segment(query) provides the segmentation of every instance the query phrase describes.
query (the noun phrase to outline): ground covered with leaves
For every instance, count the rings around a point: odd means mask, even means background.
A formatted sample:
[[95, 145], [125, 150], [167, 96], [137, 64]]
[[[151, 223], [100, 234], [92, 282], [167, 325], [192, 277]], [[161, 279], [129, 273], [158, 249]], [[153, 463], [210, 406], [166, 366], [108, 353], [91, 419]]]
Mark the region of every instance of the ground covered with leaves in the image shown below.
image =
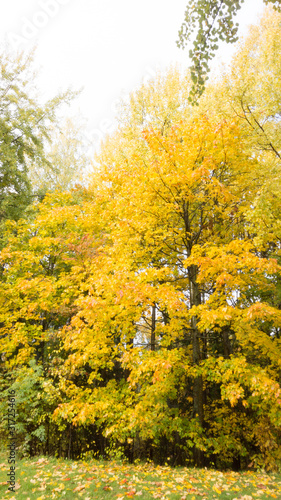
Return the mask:
[[247, 500], [271, 498], [281, 498], [281, 474], [270, 474], [248, 471], [240, 473], [231, 471], [223, 472], [208, 469], [174, 468], [167, 466], [155, 466], [148, 464], [129, 465], [115, 462], [81, 461], [59, 460], [54, 458], [38, 457], [31, 459], [17, 460], [15, 494], [7, 490], [7, 477], [8, 465], [5, 456], [1, 453], [0, 476], [0, 500], [16, 500], [74, 499], [95, 500], [110, 499], [123, 500], [130, 498], [172, 500], [219, 499], [240, 500]]

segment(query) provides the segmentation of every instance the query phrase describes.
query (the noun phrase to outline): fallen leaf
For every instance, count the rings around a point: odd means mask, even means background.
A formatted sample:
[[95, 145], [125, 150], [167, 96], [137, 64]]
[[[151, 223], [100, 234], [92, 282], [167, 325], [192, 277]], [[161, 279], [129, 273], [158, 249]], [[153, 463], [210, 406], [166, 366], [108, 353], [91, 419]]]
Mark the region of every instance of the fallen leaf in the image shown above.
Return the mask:
[[126, 493], [126, 496], [131, 497], [135, 496], [136, 492], [136, 489], [132, 489], [132, 490]]
[[72, 491], [77, 492], [84, 490], [85, 488], [85, 486], [84, 485], [80, 485], [78, 486]]

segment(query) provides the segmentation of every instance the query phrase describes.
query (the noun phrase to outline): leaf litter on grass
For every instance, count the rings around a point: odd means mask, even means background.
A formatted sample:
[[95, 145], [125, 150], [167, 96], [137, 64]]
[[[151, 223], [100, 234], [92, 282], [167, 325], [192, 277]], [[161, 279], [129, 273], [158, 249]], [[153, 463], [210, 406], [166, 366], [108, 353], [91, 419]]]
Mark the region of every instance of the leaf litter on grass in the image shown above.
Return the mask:
[[11, 493], [7, 488], [6, 476], [8, 469], [7, 461], [3, 461], [0, 465], [0, 500], [36, 500], [58, 499], [73, 500], [100, 500], [106, 499], [125, 500], [131, 498], [144, 500], [149, 499], [172, 500], [208, 500], [220, 498], [222, 500], [247, 500], [281, 498], [281, 475], [248, 471], [240, 473], [231, 471], [223, 472], [208, 469], [180, 468], [174, 468], [167, 466], [154, 466], [150, 464], [129, 465], [114, 462], [80, 461], [74, 461], [42, 457], [38, 458], [18, 460], [16, 468], [16, 493]]

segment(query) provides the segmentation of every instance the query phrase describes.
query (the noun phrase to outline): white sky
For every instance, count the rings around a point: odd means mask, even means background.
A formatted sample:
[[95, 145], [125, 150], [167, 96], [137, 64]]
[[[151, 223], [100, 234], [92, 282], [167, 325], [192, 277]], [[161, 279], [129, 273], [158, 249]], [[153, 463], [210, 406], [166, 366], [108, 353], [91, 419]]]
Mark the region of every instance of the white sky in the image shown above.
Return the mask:
[[[71, 86], [75, 89], [83, 87], [83, 92], [71, 107], [71, 114], [75, 114], [78, 110], [88, 119], [87, 134], [95, 143], [113, 127], [116, 102], [121, 96], [135, 89], [137, 85], [153, 76], [157, 69], [165, 69], [172, 63], [178, 62], [184, 67], [188, 66], [188, 50], [178, 49], [176, 45], [177, 34], [183, 20], [187, 0], [7, 0], [1, 4], [0, 31], [0, 42], [6, 39], [16, 48], [29, 49], [37, 43], [36, 66], [41, 68], [38, 84], [40, 90], [48, 99], [58, 92]], [[263, 0], [247, 0], [241, 10], [238, 19], [241, 25], [240, 32], [245, 33], [248, 23], [255, 23], [264, 6]], [[225, 62], [229, 61], [233, 48], [222, 49], [220, 59]]]

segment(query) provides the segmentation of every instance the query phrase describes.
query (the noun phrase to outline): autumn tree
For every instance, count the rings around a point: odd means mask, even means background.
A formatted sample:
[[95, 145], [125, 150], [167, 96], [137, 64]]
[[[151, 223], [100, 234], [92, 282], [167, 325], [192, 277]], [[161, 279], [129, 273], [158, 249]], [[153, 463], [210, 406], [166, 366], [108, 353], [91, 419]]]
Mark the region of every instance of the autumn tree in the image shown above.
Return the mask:
[[[99, 258], [91, 263], [91, 279], [86, 286], [88, 293], [79, 300], [79, 311], [65, 334], [65, 345], [71, 354], [66, 363], [73, 368], [89, 364], [93, 370], [88, 382], [92, 388], [90, 397], [86, 387], [78, 390], [74, 399], [56, 410], [57, 419], [74, 413], [76, 425], [93, 423], [105, 428], [105, 434], [116, 441], [133, 440], [133, 448], [151, 440], [159, 447], [162, 442], [178, 444], [188, 456], [188, 449], [192, 447], [196, 464], [203, 464], [203, 450], [207, 456], [222, 455], [225, 462], [252, 455], [252, 449], [262, 427], [268, 433], [271, 426], [276, 427], [273, 449], [279, 438], [277, 421], [278, 407], [278, 363], [279, 351], [272, 335], [272, 328], [277, 328], [280, 320], [277, 310], [262, 299], [265, 292], [272, 294], [279, 269], [276, 262], [261, 258], [251, 244], [245, 225], [245, 217], [261, 185], [256, 182], [259, 163], [252, 152], [236, 117], [221, 120], [211, 113], [191, 113], [189, 105], [175, 104], [189, 80], [181, 81], [176, 72], [171, 72], [167, 78], [159, 78], [155, 84], [141, 90], [132, 97], [132, 106], [123, 128], [106, 142], [99, 158], [100, 168], [93, 181], [97, 213], [102, 213], [107, 242]], [[264, 384], [270, 384], [270, 375], [255, 368], [254, 358], [274, 372], [272, 388], [256, 422], [252, 418], [254, 411], [252, 380], [256, 380], [260, 405]], [[237, 411], [229, 427], [228, 440], [222, 440], [223, 428], [218, 424], [223, 414], [231, 421], [231, 406]], [[266, 421], [267, 404], [272, 405], [272, 421]], [[269, 467], [273, 450], [264, 449]], [[244, 435], [238, 430], [243, 421], [247, 422]], [[216, 376], [212, 376], [212, 361], [219, 369]], [[123, 368], [116, 379], [115, 366], [122, 364]], [[159, 99], [162, 88], [167, 90], [160, 105]], [[248, 385], [241, 381], [247, 372]], [[239, 406], [245, 393], [245, 406]], [[235, 422], [236, 435], [230, 433]], [[230, 377], [223, 382], [227, 369]], [[237, 369], [241, 375], [238, 383], [236, 376]], [[265, 330], [263, 322], [269, 323]]]
[[[94, 251], [91, 236], [87, 236], [87, 196], [79, 189], [70, 193], [47, 195], [41, 204], [36, 204], [32, 221], [23, 219], [17, 222], [9, 221], [6, 226], [7, 246], [1, 251], [1, 287], [0, 291], [1, 313], [1, 384], [3, 391], [12, 387], [17, 391], [18, 403], [17, 411], [19, 416], [17, 429], [20, 452], [39, 453], [60, 453], [69, 446], [61, 441], [64, 430], [69, 431], [71, 425], [67, 422], [58, 429], [52, 421], [51, 415], [59, 403], [63, 402], [62, 389], [58, 383], [62, 375], [67, 381], [68, 373], [62, 371], [64, 356], [60, 334], [61, 329], [68, 324], [76, 310], [74, 301], [80, 293], [77, 288], [83, 273], [84, 259], [91, 258]], [[96, 231], [91, 224], [92, 232]], [[29, 418], [27, 408], [31, 414]], [[37, 398], [40, 391], [41, 397]]]

